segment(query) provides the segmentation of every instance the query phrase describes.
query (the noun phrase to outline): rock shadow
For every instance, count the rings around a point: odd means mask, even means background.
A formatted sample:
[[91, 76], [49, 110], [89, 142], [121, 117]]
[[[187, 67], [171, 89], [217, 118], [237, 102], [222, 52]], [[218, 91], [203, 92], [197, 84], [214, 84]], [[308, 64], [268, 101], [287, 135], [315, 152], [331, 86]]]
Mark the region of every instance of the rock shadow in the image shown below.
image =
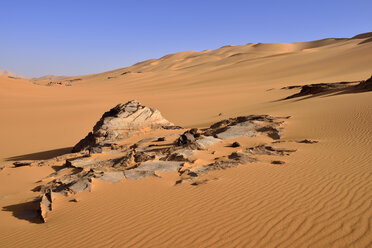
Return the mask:
[[321, 83], [304, 85], [300, 85], [288, 86], [281, 89], [296, 89], [296, 88], [300, 89], [300, 92], [294, 94], [284, 98], [276, 101], [290, 100], [294, 98], [294, 101], [301, 101], [316, 97], [327, 97], [345, 94], [351, 94], [362, 93], [372, 91], [372, 75], [369, 79], [361, 81], [344, 82], [326, 83]]
[[41, 217], [40, 212], [40, 200], [37, 199], [32, 201], [6, 206], [2, 207], [2, 211], [7, 211], [12, 212], [12, 215], [18, 219], [23, 220], [25, 220], [31, 223], [37, 224], [41, 224], [44, 223]]
[[66, 148], [62, 148], [51, 150], [34, 153], [27, 154], [15, 156], [7, 158], [6, 159], [5, 161], [10, 161], [29, 160], [45, 160], [49, 159], [66, 154], [71, 153], [72, 147], [64, 147]]

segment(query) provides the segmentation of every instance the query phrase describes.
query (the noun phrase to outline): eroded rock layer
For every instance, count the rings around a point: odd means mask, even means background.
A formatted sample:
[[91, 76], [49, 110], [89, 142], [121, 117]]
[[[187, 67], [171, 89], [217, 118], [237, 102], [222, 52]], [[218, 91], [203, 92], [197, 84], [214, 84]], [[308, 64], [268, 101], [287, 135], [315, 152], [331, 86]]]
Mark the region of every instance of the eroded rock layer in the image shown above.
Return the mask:
[[[204, 177], [210, 171], [230, 168], [259, 161], [265, 156], [287, 156], [297, 150], [278, 147], [282, 144], [283, 123], [290, 117], [277, 117], [266, 115], [252, 115], [226, 119], [212, 125], [208, 128], [200, 129], [183, 129], [174, 125], [162, 117], [159, 111], [146, 107], [135, 101], [131, 101], [125, 104], [120, 104], [104, 114], [94, 127], [92, 132], [75, 146], [72, 153], [46, 160], [29, 163], [29, 165], [52, 166], [58, 169], [42, 181], [33, 191], [40, 191], [40, 207], [42, 220], [46, 221], [47, 213], [52, 210], [52, 196], [60, 194], [67, 196], [76, 194], [82, 191], [90, 191], [95, 180], [99, 180], [117, 183], [123, 180], [139, 180], [150, 176], [161, 177], [161, 173], [168, 172], [176, 172], [180, 178], [174, 184], [188, 182], [192, 185], [198, 185], [209, 181]], [[248, 140], [260, 136], [269, 143], [251, 147], [240, 143], [235, 139]], [[209, 156], [209, 161], [201, 160], [197, 155]], [[270, 160], [272, 164], [284, 164], [284, 160], [279, 163], [274, 163]], [[220, 151], [216, 154], [216, 149]]]

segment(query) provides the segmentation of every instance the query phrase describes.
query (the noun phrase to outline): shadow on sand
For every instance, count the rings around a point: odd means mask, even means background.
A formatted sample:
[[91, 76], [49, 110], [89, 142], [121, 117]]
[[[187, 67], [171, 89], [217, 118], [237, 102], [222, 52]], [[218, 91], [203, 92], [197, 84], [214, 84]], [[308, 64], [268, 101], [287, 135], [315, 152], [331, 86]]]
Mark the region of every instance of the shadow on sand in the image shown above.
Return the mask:
[[13, 216], [19, 219], [28, 221], [28, 222], [37, 224], [41, 224], [44, 222], [41, 218], [39, 204], [40, 200], [34, 200], [32, 201], [6, 206], [2, 207], [2, 211], [7, 211], [12, 212]]
[[353, 85], [349, 85], [357, 82], [348, 82], [326, 83], [314, 84], [299, 86], [292, 86], [281, 88], [284, 89], [299, 88], [300, 92], [289, 96], [282, 99], [276, 100], [276, 102], [280, 101], [289, 100], [293, 99], [294, 102], [301, 101], [317, 97], [329, 97], [338, 95], [349, 94], [354, 94], [368, 92], [372, 91], [372, 75], [368, 80], [364, 81], [360, 81], [359, 84]]
[[71, 153], [72, 147], [65, 147], [67, 148], [63, 148], [51, 150], [40, 152], [28, 154], [20, 155], [7, 158], [6, 159], [5, 161], [10, 161], [29, 160], [42, 160], [49, 159], [66, 154]]

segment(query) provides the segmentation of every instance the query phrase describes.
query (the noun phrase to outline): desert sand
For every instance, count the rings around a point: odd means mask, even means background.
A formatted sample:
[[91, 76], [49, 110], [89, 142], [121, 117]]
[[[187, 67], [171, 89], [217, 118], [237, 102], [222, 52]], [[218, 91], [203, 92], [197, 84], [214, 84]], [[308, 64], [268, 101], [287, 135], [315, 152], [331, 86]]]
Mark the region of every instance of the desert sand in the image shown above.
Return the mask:
[[[352, 87], [372, 76], [372, 33], [348, 39], [327, 39], [309, 42], [264, 44], [252, 44], [222, 47], [216, 50], [182, 52], [138, 63], [130, 67], [97, 74], [73, 77], [28, 80], [0, 77], [0, 113], [1, 119], [0, 170], [0, 247], [372, 247], [372, 111], [371, 90], [342, 90], [284, 99], [299, 92], [299, 88], [281, 89], [288, 86], [320, 83], [353, 82]], [[15, 168], [13, 163], [19, 161], [38, 161], [69, 153], [74, 145], [84, 138], [104, 113], [119, 103], [125, 103], [134, 98], [146, 106], [160, 110], [164, 118], [186, 130], [193, 127], [205, 128], [218, 121], [235, 117], [251, 115], [291, 116], [284, 123], [279, 145], [296, 151], [282, 158], [285, 164], [272, 164], [270, 157], [231, 168], [207, 172], [207, 183], [196, 185], [188, 183], [175, 184], [179, 176], [176, 172], [162, 172], [159, 177], [149, 177], [139, 180], [124, 179], [115, 184], [94, 180], [91, 190], [55, 198], [46, 222], [35, 221], [38, 217], [36, 205], [31, 203], [41, 193], [32, 191], [44, 178], [57, 170], [56, 166], [24, 166]], [[269, 142], [266, 137], [258, 137], [253, 142], [238, 137], [225, 142], [237, 141], [244, 146]], [[217, 154], [224, 154], [226, 146], [218, 144], [210, 148]], [[196, 155], [196, 164], [202, 164], [210, 159], [201, 153]], [[319, 141], [312, 144], [295, 142], [305, 139]]]

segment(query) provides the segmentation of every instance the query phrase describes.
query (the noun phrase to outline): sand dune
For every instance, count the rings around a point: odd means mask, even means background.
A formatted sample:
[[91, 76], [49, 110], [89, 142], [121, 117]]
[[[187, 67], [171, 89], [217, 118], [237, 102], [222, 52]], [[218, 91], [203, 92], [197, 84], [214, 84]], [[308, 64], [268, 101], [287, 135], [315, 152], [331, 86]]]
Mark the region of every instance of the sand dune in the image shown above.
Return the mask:
[[0, 70], [0, 76], [3, 77], [7, 77], [17, 79], [27, 79], [26, 77], [10, 72], [6, 70]]
[[[287, 44], [252, 44], [224, 47], [214, 50], [182, 52], [139, 63], [132, 66], [103, 73], [65, 78], [72, 86], [56, 85], [47, 86], [33, 84], [26, 80], [0, 77], [0, 110], [1, 118], [0, 167], [9, 167], [0, 171], [0, 204], [2, 208], [0, 212], [0, 247], [59, 247], [63, 246], [82, 247], [372, 247], [372, 175], [371, 171], [372, 151], [372, 110], [371, 91], [332, 92], [283, 100], [282, 99], [299, 92], [298, 88], [282, 90], [285, 86], [365, 80], [372, 75], [372, 45], [370, 33], [348, 39], [333, 39]], [[31, 191], [37, 185], [37, 181], [56, 171], [51, 166], [10, 168], [15, 161], [47, 159], [65, 153], [89, 132], [102, 113], [121, 102], [126, 102], [135, 98], [145, 105], [159, 109], [167, 120], [184, 127], [206, 127], [217, 121], [241, 115], [266, 114], [277, 116], [292, 116], [284, 123], [283, 146], [298, 151], [286, 157], [284, 165], [275, 165], [264, 160], [221, 171], [213, 171], [208, 174], [208, 183], [196, 186], [185, 184], [175, 186], [176, 173], [162, 173], [160, 178], [151, 177], [141, 180], [124, 180], [116, 184], [94, 181], [91, 192], [83, 192], [71, 197], [57, 197], [47, 223], [32, 223], [37, 206], [31, 201], [40, 193]], [[317, 140], [316, 145], [292, 142], [305, 139]], [[199, 155], [200, 161], [208, 158]], [[216, 153], [223, 150], [216, 146]]]

